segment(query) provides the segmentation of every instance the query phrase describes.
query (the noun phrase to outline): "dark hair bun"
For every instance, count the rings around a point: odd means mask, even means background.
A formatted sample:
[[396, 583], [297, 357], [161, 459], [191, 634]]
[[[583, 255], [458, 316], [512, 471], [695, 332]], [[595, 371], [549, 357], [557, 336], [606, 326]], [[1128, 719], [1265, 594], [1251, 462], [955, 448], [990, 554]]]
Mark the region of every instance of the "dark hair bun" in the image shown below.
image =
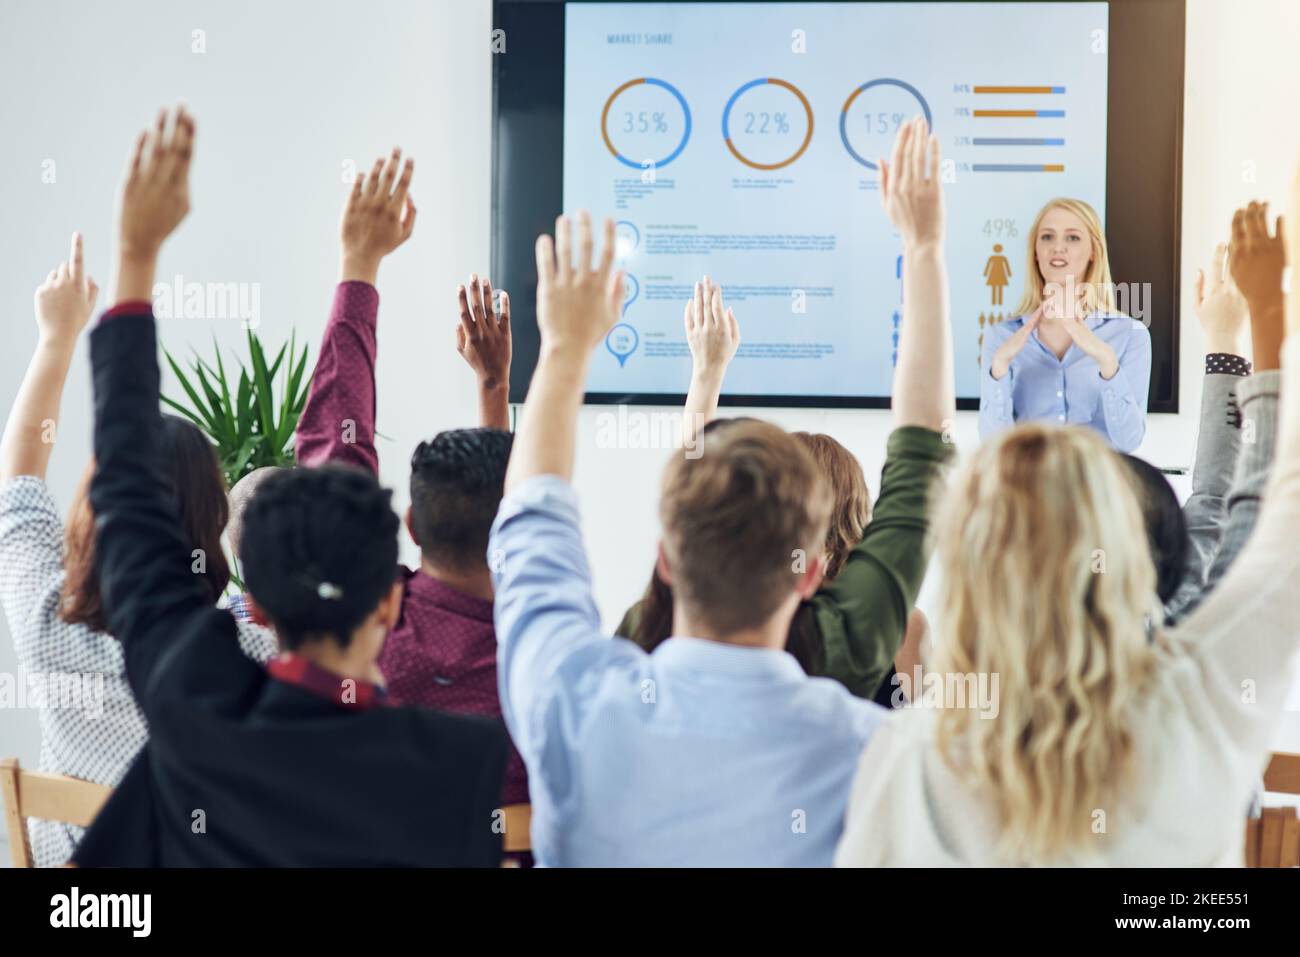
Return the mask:
[[391, 493], [380, 486], [373, 474], [349, 467], [332, 465], [290, 470], [269, 477], [257, 488], [245, 514], [240, 550], [247, 588], [275, 625], [283, 643], [293, 649], [308, 635], [329, 635], [346, 648], [352, 632], [375, 608], [396, 577], [399, 522], [391, 507]]

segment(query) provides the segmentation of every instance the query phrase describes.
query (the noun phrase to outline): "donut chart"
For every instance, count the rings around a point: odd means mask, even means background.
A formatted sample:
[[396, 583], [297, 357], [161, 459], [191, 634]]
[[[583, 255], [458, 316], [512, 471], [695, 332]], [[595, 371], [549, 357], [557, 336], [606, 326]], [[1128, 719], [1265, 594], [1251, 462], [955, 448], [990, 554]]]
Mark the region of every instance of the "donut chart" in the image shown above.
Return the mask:
[[[804, 92], [793, 83], [777, 77], [759, 77], [741, 85], [730, 96], [722, 112], [721, 129], [723, 142], [734, 159], [755, 170], [774, 171], [790, 166], [802, 157], [812, 142], [815, 125], [813, 107]], [[601, 136], [608, 153], [622, 165], [638, 170], [665, 167], [679, 157], [689, 142], [693, 127], [692, 113], [685, 97], [673, 84], [657, 77], [638, 77], [622, 83], [605, 100], [601, 114]], [[734, 135], [731, 121], [733, 110], [741, 98], [750, 91], [767, 86], [778, 87], [796, 98], [806, 117], [806, 128], [801, 142], [791, 154], [772, 162], [764, 162], [746, 153]], [[609, 127], [610, 115], [619, 96], [639, 86], [659, 88], [669, 94], [681, 110], [683, 125], [681, 137], [670, 152], [656, 160], [634, 160], [616, 146]], [[932, 130], [933, 118], [929, 103], [917, 87], [906, 81], [891, 77], [882, 77], [862, 83], [851, 92], [840, 109], [838, 126], [841, 142], [849, 156], [858, 164], [873, 171], [878, 171], [877, 163], [868, 159], [854, 146], [849, 125], [853, 107], [861, 95], [877, 88], [905, 94], [912, 102], [903, 111], [893, 113], [894, 118], [913, 115], [918, 106]], [[669, 127], [664, 112], [657, 109], [649, 113], [643, 111], [639, 114], [644, 132], [646, 117], [650, 116], [656, 132], [666, 132]], [[779, 124], [777, 132], [788, 132], [784, 111], [773, 114]], [[633, 130], [630, 124], [621, 131], [626, 134]]]
[[[724, 142], [734, 157], [745, 165], [758, 170], [770, 171], [780, 169], [792, 164], [805, 152], [812, 139], [814, 127], [814, 118], [811, 106], [806, 96], [798, 87], [780, 78], [765, 77], [752, 80], [738, 88], [731, 96], [727, 103], [722, 116], [722, 134]], [[762, 163], [745, 156], [736, 145], [730, 132], [730, 118], [733, 107], [742, 95], [755, 88], [764, 85], [774, 85], [785, 89], [795, 96], [804, 110], [807, 118], [807, 128], [802, 143], [791, 155], [775, 163]]]
[[[621, 163], [634, 169], [661, 168], [667, 165], [679, 156], [687, 144], [691, 135], [692, 123], [691, 111], [685, 98], [677, 88], [664, 80], [652, 77], [640, 77], [627, 81], [615, 89], [606, 100], [601, 117], [601, 132], [604, 143], [611, 155]], [[635, 161], [622, 154], [615, 146], [609, 134], [608, 121], [611, 108], [621, 94], [639, 85], [647, 85], [662, 88], [673, 96], [682, 111], [684, 119], [682, 136], [674, 149], [663, 158], [655, 161]]]
[[891, 78], [877, 78], [864, 83], [855, 89], [847, 98], [840, 112], [839, 125], [840, 136], [845, 149], [856, 162], [873, 171], [878, 171], [878, 164], [864, 158], [854, 147], [850, 139], [848, 128], [848, 120], [852, 106], [859, 95], [874, 88], [891, 87], [900, 89], [914, 97], [924, 114], [928, 128], [933, 129], [933, 120], [929, 106], [925, 98], [916, 87], [902, 80]]

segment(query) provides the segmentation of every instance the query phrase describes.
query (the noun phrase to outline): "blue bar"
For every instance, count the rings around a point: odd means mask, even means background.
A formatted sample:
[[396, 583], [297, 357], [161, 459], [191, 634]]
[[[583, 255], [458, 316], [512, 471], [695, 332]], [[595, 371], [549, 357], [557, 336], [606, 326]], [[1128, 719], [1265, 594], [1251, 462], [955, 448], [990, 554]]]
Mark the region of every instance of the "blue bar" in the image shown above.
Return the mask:
[[972, 164], [971, 171], [1002, 172], [1048, 172], [1047, 164]]
[[978, 137], [972, 139], [972, 145], [981, 146], [1065, 146], [1065, 138], [982, 138]]
[[1038, 117], [1053, 117], [1062, 118], [1066, 115], [1064, 110], [1040, 110], [1035, 112]]

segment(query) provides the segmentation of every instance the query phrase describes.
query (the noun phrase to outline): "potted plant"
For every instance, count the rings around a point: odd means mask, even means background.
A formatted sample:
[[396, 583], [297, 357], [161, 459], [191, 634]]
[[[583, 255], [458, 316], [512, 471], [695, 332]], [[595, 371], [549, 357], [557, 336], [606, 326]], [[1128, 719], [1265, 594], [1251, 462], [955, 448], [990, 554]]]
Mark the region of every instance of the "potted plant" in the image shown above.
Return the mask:
[[[214, 336], [214, 365], [195, 353], [188, 375], [165, 348], [164, 354], [189, 401], [189, 406], [163, 395], [162, 402], [190, 420], [214, 441], [228, 488], [249, 472], [264, 466], [293, 466], [295, 459], [293, 437], [309, 391], [311, 374], [307, 368], [307, 346], [297, 351], [295, 334], [282, 346], [268, 365], [262, 342], [251, 329], [246, 331], [252, 370], [236, 358], [239, 374], [233, 388]], [[277, 396], [277, 374], [280, 382]]]

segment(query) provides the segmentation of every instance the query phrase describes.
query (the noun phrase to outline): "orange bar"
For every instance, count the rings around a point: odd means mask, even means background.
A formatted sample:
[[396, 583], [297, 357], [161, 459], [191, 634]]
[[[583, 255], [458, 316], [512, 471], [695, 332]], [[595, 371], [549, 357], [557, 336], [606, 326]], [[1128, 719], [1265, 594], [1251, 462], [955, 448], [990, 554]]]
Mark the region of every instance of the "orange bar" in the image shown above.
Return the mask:
[[1054, 88], [1049, 86], [973, 86], [973, 92], [977, 94], [983, 93], [988, 94], [1050, 94], [1054, 92]]
[[1048, 172], [1064, 172], [1065, 168], [1064, 164], [1060, 165], [1048, 164], [1042, 167], [1043, 171]]
[[1035, 110], [980, 110], [978, 109], [973, 111], [973, 117], [1028, 117], [1030, 118], [1039, 116], [1039, 111]]

